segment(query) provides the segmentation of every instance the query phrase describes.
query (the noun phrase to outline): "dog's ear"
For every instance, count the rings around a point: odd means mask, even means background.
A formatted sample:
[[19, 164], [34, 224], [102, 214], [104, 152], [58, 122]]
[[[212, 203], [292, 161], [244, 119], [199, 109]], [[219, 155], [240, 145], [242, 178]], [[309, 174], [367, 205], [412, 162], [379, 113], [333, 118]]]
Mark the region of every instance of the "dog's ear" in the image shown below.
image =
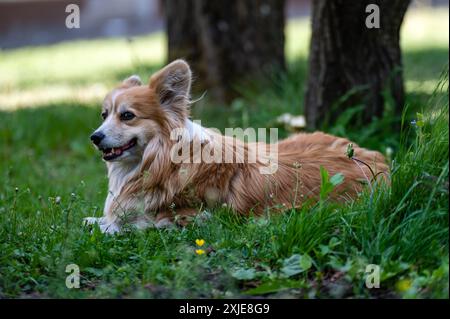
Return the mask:
[[173, 107], [185, 106], [189, 99], [192, 73], [188, 64], [183, 60], [179, 59], [174, 61], [153, 75], [151, 76], [149, 85], [158, 95], [160, 104], [164, 106]]
[[131, 87], [138, 86], [142, 85], [142, 82], [139, 76], [137, 75], [133, 75], [125, 79], [122, 83], [122, 85], [128, 88]]

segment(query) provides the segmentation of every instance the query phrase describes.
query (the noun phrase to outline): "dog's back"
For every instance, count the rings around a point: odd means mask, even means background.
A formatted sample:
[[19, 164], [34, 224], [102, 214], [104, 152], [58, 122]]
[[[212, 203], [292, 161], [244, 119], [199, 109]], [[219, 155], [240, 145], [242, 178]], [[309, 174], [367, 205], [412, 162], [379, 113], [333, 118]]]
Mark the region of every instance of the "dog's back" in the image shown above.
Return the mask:
[[[384, 157], [380, 152], [365, 149], [352, 142], [347, 139], [334, 136], [320, 132], [316, 132], [311, 134], [297, 134], [279, 143], [279, 156], [281, 161], [290, 162], [294, 160], [300, 164], [300, 169], [303, 173], [304, 183], [309, 184], [320, 185], [320, 168], [321, 166], [327, 170], [330, 176], [339, 173], [343, 173], [345, 180], [344, 185], [336, 190], [339, 192], [345, 190], [350, 192], [355, 191], [360, 191], [363, 184], [368, 180], [373, 180], [377, 174], [386, 179], [389, 169]], [[347, 149], [349, 144], [353, 144], [354, 159], [349, 158], [347, 154]], [[313, 193], [318, 193], [317, 188]]]
[[[262, 175], [258, 169], [261, 164], [248, 165], [237, 171], [229, 190], [229, 198], [233, 205], [238, 211], [245, 212], [249, 210], [260, 213], [267, 207], [278, 207], [282, 210], [293, 206], [298, 207], [309, 198], [317, 198], [320, 192], [321, 182], [320, 168], [322, 167], [328, 171], [330, 177], [340, 172], [344, 177], [343, 183], [337, 186], [330, 195], [334, 200], [344, 200], [353, 198], [362, 190], [364, 186], [376, 180], [387, 179], [389, 169], [382, 154], [376, 151], [372, 151], [362, 148], [346, 139], [319, 132], [310, 134], [306, 133], [297, 134], [279, 142], [278, 147], [278, 168], [274, 174]], [[353, 143], [354, 158], [349, 158], [346, 154], [349, 143]]]

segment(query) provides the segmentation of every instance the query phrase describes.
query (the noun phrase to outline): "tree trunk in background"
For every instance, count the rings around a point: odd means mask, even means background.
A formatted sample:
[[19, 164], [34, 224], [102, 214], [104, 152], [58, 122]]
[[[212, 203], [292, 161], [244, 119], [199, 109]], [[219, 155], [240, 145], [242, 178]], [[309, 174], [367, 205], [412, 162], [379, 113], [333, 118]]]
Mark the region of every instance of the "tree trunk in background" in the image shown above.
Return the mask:
[[[399, 42], [399, 30], [410, 0], [314, 0], [312, 14], [312, 35], [309, 62], [309, 71], [305, 102], [305, 113], [309, 129], [314, 129], [323, 121], [327, 119], [331, 122], [348, 107], [363, 104], [364, 108], [363, 120], [368, 121], [383, 114], [386, 92], [392, 96], [396, 115], [402, 112], [404, 101], [404, 95], [401, 52]], [[371, 14], [366, 12], [366, 7], [369, 3], [379, 5], [380, 21], [380, 28], [366, 28], [366, 18]], [[337, 101], [347, 93], [349, 97], [342, 101]]]
[[194, 89], [198, 91], [207, 89], [209, 95], [223, 102], [228, 102], [237, 95], [234, 85], [242, 80], [254, 78], [266, 71], [285, 68], [284, 47], [284, 0], [234, 0], [222, 1], [200, 0], [164, 0], [167, 26], [169, 62], [180, 57], [186, 59], [193, 69], [194, 77]]

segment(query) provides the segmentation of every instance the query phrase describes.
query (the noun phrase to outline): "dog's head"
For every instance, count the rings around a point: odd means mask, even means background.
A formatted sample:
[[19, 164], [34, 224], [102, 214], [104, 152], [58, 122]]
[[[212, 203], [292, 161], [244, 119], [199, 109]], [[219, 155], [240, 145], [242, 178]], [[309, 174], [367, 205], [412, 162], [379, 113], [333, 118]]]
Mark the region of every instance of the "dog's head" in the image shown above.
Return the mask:
[[151, 77], [148, 85], [143, 85], [138, 76], [132, 76], [124, 80], [122, 84], [109, 93], [104, 100], [102, 110], [103, 123], [90, 137], [92, 141], [103, 154], [103, 159], [107, 161], [137, 160], [141, 159], [145, 148], [151, 139], [158, 134], [169, 135], [172, 128], [182, 125], [188, 114], [188, 107], [191, 82], [191, 72], [188, 64], [182, 60], [176, 60], [157, 72]]

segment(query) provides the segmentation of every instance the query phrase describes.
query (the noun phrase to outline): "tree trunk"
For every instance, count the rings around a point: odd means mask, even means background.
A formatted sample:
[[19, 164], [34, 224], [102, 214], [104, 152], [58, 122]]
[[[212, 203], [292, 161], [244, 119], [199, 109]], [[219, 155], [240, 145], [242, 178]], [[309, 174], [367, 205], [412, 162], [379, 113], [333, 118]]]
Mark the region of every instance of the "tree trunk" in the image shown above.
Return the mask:
[[[381, 117], [384, 109], [386, 93], [391, 94], [396, 114], [400, 114], [404, 103], [404, 95], [401, 53], [399, 42], [399, 30], [410, 0], [314, 0], [312, 16], [312, 35], [309, 62], [309, 72], [305, 102], [305, 114], [307, 119], [308, 127], [312, 129], [317, 128], [322, 121], [331, 122], [348, 107], [364, 104], [363, 120], [368, 122], [374, 117]], [[370, 4], [376, 4], [379, 8], [380, 23], [378, 28], [367, 28], [366, 19], [372, 12], [366, 12], [366, 7]]]
[[179, 58], [184, 58], [192, 67], [195, 79], [193, 88], [199, 91], [207, 89], [209, 95], [223, 102], [228, 102], [239, 94], [235, 88], [236, 83], [241, 83], [243, 80], [253, 78], [269, 70], [285, 68], [284, 49], [284, 0], [236, 0], [222, 1], [200, 0], [165, 0], [165, 6], [168, 40], [169, 61]]

